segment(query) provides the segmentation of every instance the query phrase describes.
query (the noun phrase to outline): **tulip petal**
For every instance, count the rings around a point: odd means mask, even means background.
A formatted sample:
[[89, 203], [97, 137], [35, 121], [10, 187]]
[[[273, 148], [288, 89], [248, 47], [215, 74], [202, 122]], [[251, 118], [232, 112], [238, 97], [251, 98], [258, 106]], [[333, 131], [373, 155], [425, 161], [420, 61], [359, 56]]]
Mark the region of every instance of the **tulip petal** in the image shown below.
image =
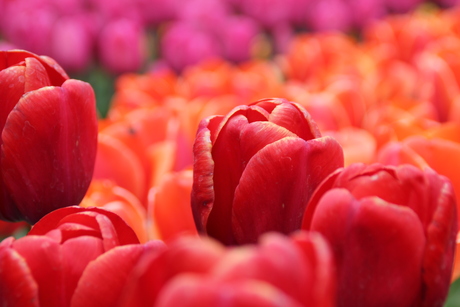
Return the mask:
[[62, 260], [62, 269], [65, 276], [63, 281], [66, 294], [68, 300], [66, 305], [68, 306], [75, 290], [78, 282], [84, 270], [90, 261], [96, 259], [99, 255], [103, 254], [105, 250], [101, 242], [98, 238], [85, 236], [82, 236], [68, 240], [61, 245]]
[[63, 69], [52, 59], [46, 56], [39, 56], [30, 52], [22, 50], [12, 50], [8, 51], [0, 51], [0, 71], [8, 67], [15, 65], [21, 65], [21, 62], [24, 62], [26, 58], [34, 58], [39, 60], [44, 66], [48, 74], [52, 84], [58, 86], [62, 85], [63, 82], [69, 78]]
[[426, 238], [427, 240], [422, 270], [425, 293], [423, 295], [424, 298], [422, 306], [426, 307], [433, 306], [442, 306], [449, 289], [455, 251], [457, 232], [458, 227], [456, 218], [454, 218], [457, 214], [455, 196], [452, 186], [448, 180], [441, 181], [436, 173], [430, 170], [426, 170], [430, 183], [432, 200], [430, 201], [437, 204], [436, 208], [432, 215], [431, 223], [426, 227]]
[[421, 268], [425, 243], [424, 231], [417, 215], [410, 208], [390, 204], [376, 197], [368, 197], [357, 201], [346, 189], [333, 189], [326, 193], [321, 199], [316, 209], [311, 225], [311, 230], [317, 231], [323, 234], [330, 243], [336, 259], [338, 275], [338, 306], [415, 306], [421, 290]]
[[[112, 233], [105, 232], [105, 236], [109, 237], [116, 237], [120, 245], [133, 244], [139, 243], [138, 239], [132, 229], [116, 214], [106, 210], [97, 207], [87, 208], [77, 206], [58, 209], [48, 214], [32, 227], [28, 235], [45, 235], [52, 230], [58, 228], [63, 231], [62, 236], [64, 240], [87, 234], [87, 228], [89, 227], [99, 231], [103, 228], [108, 229], [100, 224], [111, 223], [114, 229]], [[83, 226], [80, 226], [81, 232], [77, 229], [70, 229], [73, 231], [65, 232], [66, 228], [65, 227], [61, 228], [63, 224], [67, 223], [66, 221], [73, 223], [79, 222]], [[87, 213], [99, 213], [98, 215], [102, 215], [107, 217], [108, 220], [104, 219], [103, 220], [95, 218], [97, 215], [90, 215]], [[104, 239], [104, 233], [102, 237]]]
[[[213, 206], [214, 200], [214, 184], [213, 180], [214, 168], [214, 163], [211, 152], [212, 148], [211, 135], [211, 130], [201, 125], [211, 121], [207, 118], [201, 122], [193, 148], [194, 156], [194, 164], [193, 181], [191, 197], [191, 203], [193, 215], [196, 227], [199, 232], [204, 232], [208, 217]], [[216, 120], [220, 120], [222, 118], [216, 118]]]
[[240, 182], [235, 191], [232, 213], [232, 227], [235, 234], [236, 241], [241, 244], [243, 243], [256, 242], [259, 235], [265, 232], [274, 231], [289, 233], [300, 228], [303, 214], [308, 201], [316, 188], [326, 176], [343, 165], [343, 155], [341, 147], [334, 139], [327, 137], [311, 140], [307, 142], [299, 138], [286, 137], [263, 148], [251, 159], [241, 176]]
[[308, 113], [302, 108], [296, 104], [292, 103], [284, 103], [275, 107], [271, 113], [269, 117], [269, 121], [275, 124], [285, 128], [294, 133], [299, 137], [306, 141], [317, 138], [321, 137], [321, 134], [315, 122], [311, 118], [310, 114]]
[[12, 248], [0, 246], [0, 302], [2, 306], [21, 307], [39, 307], [38, 292], [38, 286], [24, 258]]
[[219, 136], [216, 140], [216, 142], [212, 148], [212, 155], [214, 163], [213, 177], [214, 183], [214, 201], [208, 217], [206, 227], [207, 233], [218, 239], [218, 240], [227, 244], [233, 244], [234, 240], [231, 228], [230, 216], [232, 208], [233, 196], [235, 189], [239, 182], [242, 171], [243, 173], [244, 164], [241, 157], [241, 151], [234, 149], [239, 148], [240, 144], [239, 136], [241, 131], [248, 123], [248, 119], [242, 115], [236, 115], [229, 120], [220, 132]]
[[157, 226], [163, 241], [169, 240], [179, 235], [190, 234], [197, 234], [193, 219], [190, 203], [190, 197], [192, 182], [192, 171], [188, 170], [169, 174], [164, 177], [156, 192], [154, 201], [149, 206], [150, 215], [155, 225]]
[[292, 241], [302, 250], [305, 260], [308, 265], [308, 281], [305, 283], [313, 285], [308, 288], [304, 288], [301, 295], [305, 298], [301, 301], [306, 305], [326, 307], [332, 307], [336, 306], [336, 290], [337, 286], [335, 266], [335, 261], [332, 250], [324, 237], [318, 233], [312, 232], [299, 231], [292, 235]]
[[199, 238], [182, 236], [168, 244], [168, 249], [161, 253], [157, 254], [150, 253], [141, 258], [127, 281], [127, 285], [121, 298], [119, 306], [153, 306], [163, 288], [175, 275], [186, 273], [191, 273], [200, 275], [208, 273], [217, 262], [221, 259], [224, 254], [225, 250], [222, 245], [208, 238]]
[[83, 197], [89, 185], [92, 175], [96, 151], [97, 133], [97, 127], [94, 92], [89, 84], [75, 80], [67, 80], [62, 87], [46, 87], [23, 96], [9, 116], [2, 134], [3, 144], [2, 168], [5, 183], [19, 209], [27, 221], [34, 223], [47, 213], [55, 209], [65, 206], [77, 205]]
[[[332, 255], [323, 259], [307, 258], [300, 247], [286, 236], [276, 233], [269, 233], [263, 235], [260, 239], [257, 247], [245, 247], [232, 250], [227, 253], [212, 270], [212, 275], [217, 281], [232, 282], [247, 280], [257, 280], [266, 282], [274, 286], [296, 300], [307, 306], [315, 299], [314, 295], [318, 288], [330, 285], [334, 280], [330, 277], [334, 276], [332, 272], [322, 280], [317, 279], [315, 275], [318, 266], [324, 265], [330, 268], [332, 264]], [[328, 293], [320, 300], [328, 301], [335, 303], [333, 292]], [[316, 246], [311, 246], [311, 253], [315, 253]], [[328, 306], [319, 304], [313, 306]]]
[[242, 161], [244, 168], [247, 163], [253, 156], [255, 154], [264, 147], [285, 137], [297, 137], [294, 133], [282, 127], [266, 121], [258, 121], [246, 125], [240, 133], [240, 142]]
[[82, 237], [68, 241], [61, 246], [58, 242], [48, 237], [42, 236], [27, 236], [13, 242], [13, 247], [26, 261], [38, 286], [40, 302], [40, 306], [68, 306], [77, 282], [88, 262], [94, 259], [103, 251], [100, 240], [90, 237]]
[[207, 279], [202, 277], [189, 274], [185, 274], [176, 278], [166, 285], [164, 290], [160, 294], [157, 304], [155, 306], [161, 307], [178, 306], [188, 307], [211, 306], [224, 306], [247, 307], [253, 306], [264, 307], [286, 306], [295, 307], [303, 306], [278, 289], [267, 283], [254, 280], [245, 280], [233, 283], [217, 282], [212, 279]]
[[141, 256], [145, 253], [155, 253], [163, 245], [154, 243], [142, 245], [137, 244], [118, 246], [103, 254], [87, 266], [80, 279], [71, 301], [71, 306], [85, 306], [89, 307], [94, 306], [101, 307], [108, 306], [106, 307], [116, 306], [123, 289], [126, 285], [126, 280], [131, 271]]
[[24, 75], [25, 81], [24, 93], [32, 91], [37, 90], [43, 87], [55, 85], [56, 84], [52, 84], [45, 68], [42, 64], [38, 59], [31, 57], [25, 58], [25, 71]]
[[[25, 74], [25, 66], [13, 66], [2, 70], [0, 70], [0, 90], [2, 103], [0, 105], [0, 127], [2, 131], [7, 118], [7, 117], [19, 100], [24, 93], [25, 83], [24, 72]], [[1, 142], [3, 143], [3, 139]]]

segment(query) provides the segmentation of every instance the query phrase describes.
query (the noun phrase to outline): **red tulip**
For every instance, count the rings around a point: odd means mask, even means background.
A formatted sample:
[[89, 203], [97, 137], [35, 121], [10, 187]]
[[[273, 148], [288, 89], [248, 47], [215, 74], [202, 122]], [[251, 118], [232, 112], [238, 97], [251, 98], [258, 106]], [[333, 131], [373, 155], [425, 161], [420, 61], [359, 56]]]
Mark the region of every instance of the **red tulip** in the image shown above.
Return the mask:
[[364, 306], [368, 307], [381, 306], [431, 306], [442, 306], [448, 291], [451, 277], [457, 230], [456, 203], [452, 186], [446, 177], [439, 175], [429, 168], [424, 171], [409, 165], [394, 167], [375, 164], [367, 166], [363, 164], [354, 164], [330, 175], [316, 190], [307, 207], [303, 222], [303, 228], [322, 233], [330, 243], [335, 256], [338, 274], [338, 306]]
[[95, 160], [97, 136], [97, 124], [94, 93], [90, 85], [84, 82], [69, 79], [60, 66], [50, 58], [38, 56], [25, 51], [15, 50], [11, 51], [0, 51], [0, 99], [2, 103], [0, 110], [0, 124], [1, 134], [0, 219], [14, 221], [23, 219], [31, 223], [35, 223], [46, 214], [57, 208], [79, 204], [89, 185], [92, 175]]
[[290, 237], [274, 233], [263, 235], [257, 245], [246, 246], [225, 249], [222, 245], [208, 238], [188, 237], [181, 237], [164, 246], [159, 242], [151, 241], [144, 245], [119, 246], [104, 254], [88, 265], [81, 278], [75, 291], [71, 306], [103, 307], [122, 306], [233, 306], [313, 306], [330, 307], [335, 306], [335, 274], [331, 249], [320, 234], [300, 232]]
[[69, 306], [75, 289], [82, 274], [88, 263], [107, 251], [119, 245], [135, 244], [139, 242], [132, 229], [116, 214], [97, 208], [68, 207], [56, 210], [42, 218], [25, 237], [16, 240], [12, 237], [0, 242], [0, 301], [3, 306], [55, 306], [60, 307]]
[[343, 166], [343, 154], [340, 146], [332, 137], [322, 137], [315, 123], [301, 106], [283, 99], [265, 99], [248, 106], [238, 106], [225, 116], [208, 117], [201, 122], [194, 145], [194, 179], [192, 191], [192, 208], [197, 229], [219, 240], [225, 244], [239, 244], [257, 241], [259, 234], [270, 231], [278, 231], [287, 234], [300, 228], [304, 209], [312, 193], [322, 180], [336, 169]]

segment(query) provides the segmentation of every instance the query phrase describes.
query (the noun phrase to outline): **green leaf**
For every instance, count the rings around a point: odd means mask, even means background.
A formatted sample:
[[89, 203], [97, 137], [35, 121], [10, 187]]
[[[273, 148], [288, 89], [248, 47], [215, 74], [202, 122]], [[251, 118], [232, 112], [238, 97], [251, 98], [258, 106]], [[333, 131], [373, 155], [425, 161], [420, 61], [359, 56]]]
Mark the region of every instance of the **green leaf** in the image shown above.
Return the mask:
[[447, 299], [445, 304], [444, 307], [456, 307], [460, 306], [460, 278], [451, 284]]

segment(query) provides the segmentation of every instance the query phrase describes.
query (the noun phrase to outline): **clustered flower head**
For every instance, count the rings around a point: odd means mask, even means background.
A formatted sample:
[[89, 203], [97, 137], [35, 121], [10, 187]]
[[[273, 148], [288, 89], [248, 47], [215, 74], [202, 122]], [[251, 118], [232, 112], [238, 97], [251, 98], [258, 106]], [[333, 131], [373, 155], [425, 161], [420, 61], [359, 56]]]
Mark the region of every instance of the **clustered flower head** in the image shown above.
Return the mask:
[[[460, 273], [460, 259], [457, 252], [460, 194], [460, 61], [460, 9], [443, 11], [420, 11], [414, 14], [388, 17], [365, 28], [360, 42], [344, 34], [327, 32], [298, 35], [286, 47], [286, 52], [271, 60], [254, 60], [235, 64], [216, 58], [187, 68], [180, 74], [164, 65], [144, 74], [124, 74], [117, 79], [115, 94], [107, 117], [96, 122], [94, 98], [86, 83], [70, 79], [53, 60], [23, 51], [8, 51], [0, 63], [0, 88], [11, 108], [5, 112], [6, 123], [2, 135], [1, 177], [8, 197], [22, 200], [21, 212], [9, 202], [0, 202], [0, 213], [6, 212], [35, 224], [23, 238], [6, 237], [0, 244], [0, 301], [9, 306], [311, 306], [331, 307], [443, 306], [451, 283]], [[182, 18], [199, 18], [212, 24], [214, 16], [187, 8]], [[85, 194], [79, 205], [65, 199], [75, 189]], [[48, 209], [38, 201], [56, 200], [59, 210]], [[75, 163], [86, 159], [88, 171], [79, 174]], [[89, 188], [77, 182], [92, 173]], [[82, 103], [91, 118], [82, 120]], [[5, 234], [19, 226], [1, 227]], [[66, 180], [55, 188], [55, 178]], [[26, 149], [35, 144], [37, 155]], [[232, 1], [232, 5], [242, 5], [246, 2]], [[79, 143], [85, 139], [86, 152]], [[24, 142], [10, 141], [22, 137]]]

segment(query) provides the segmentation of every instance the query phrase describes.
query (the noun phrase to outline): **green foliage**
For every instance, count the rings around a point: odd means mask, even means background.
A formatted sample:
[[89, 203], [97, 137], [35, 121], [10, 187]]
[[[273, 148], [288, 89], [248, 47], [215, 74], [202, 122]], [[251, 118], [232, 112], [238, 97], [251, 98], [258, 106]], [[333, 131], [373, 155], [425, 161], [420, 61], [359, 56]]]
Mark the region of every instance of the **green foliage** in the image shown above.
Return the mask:
[[460, 278], [451, 284], [451, 285], [446, 303], [445, 303], [444, 307], [459, 307], [460, 305]]
[[95, 69], [90, 69], [87, 73], [79, 75], [73, 75], [69, 77], [81, 80], [90, 83], [93, 88], [95, 93], [97, 106], [98, 114], [100, 118], [105, 118], [107, 114], [110, 107], [111, 100], [114, 92], [114, 84], [116, 77], [115, 75], [112, 75], [106, 71], [100, 68], [93, 68]]

